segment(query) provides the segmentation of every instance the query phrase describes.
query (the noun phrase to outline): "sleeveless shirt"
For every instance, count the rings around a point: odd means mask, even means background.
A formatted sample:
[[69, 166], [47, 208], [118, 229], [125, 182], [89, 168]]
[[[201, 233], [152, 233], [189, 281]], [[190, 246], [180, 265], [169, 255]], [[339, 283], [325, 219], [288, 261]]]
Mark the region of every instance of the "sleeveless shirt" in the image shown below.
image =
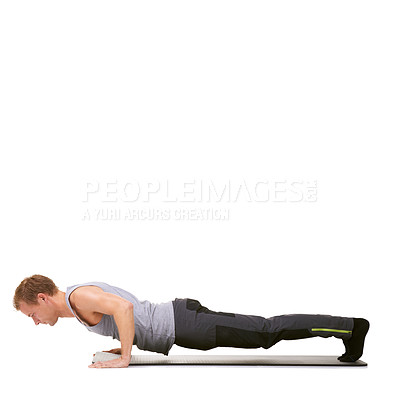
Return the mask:
[[115, 339], [120, 340], [119, 335], [118, 328], [112, 315], [103, 314], [102, 318], [99, 323], [93, 326], [87, 325], [80, 321], [75, 312], [72, 308], [69, 299], [72, 292], [79, 287], [84, 286], [95, 286], [100, 287], [103, 291], [117, 295], [131, 302], [133, 306], [135, 333], [133, 344], [140, 349], [161, 353], [167, 356], [175, 340], [175, 326], [173, 306], [172, 301], [158, 304], [154, 304], [147, 301], [140, 301], [132, 294], [120, 288], [112, 286], [102, 282], [91, 282], [87, 283], [74, 285], [67, 288], [65, 298], [68, 306], [78, 321], [86, 327], [89, 331], [106, 336], [111, 336]]

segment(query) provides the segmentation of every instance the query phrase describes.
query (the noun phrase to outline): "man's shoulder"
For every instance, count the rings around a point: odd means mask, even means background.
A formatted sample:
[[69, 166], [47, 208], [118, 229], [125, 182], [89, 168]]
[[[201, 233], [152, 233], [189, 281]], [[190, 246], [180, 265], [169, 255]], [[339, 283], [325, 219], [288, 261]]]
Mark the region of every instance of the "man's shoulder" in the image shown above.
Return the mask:
[[73, 290], [73, 291], [70, 295], [70, 301], [72, 305], [78, 307], [78, 308], [83, 305], [88, 301], [92, 300], [97, 297], [103, 293], [104, 293], [104, 290], [98, 286], [96, 286], [92, 284], [87, 284], [89, 285], [84, 285], [80, 286]]

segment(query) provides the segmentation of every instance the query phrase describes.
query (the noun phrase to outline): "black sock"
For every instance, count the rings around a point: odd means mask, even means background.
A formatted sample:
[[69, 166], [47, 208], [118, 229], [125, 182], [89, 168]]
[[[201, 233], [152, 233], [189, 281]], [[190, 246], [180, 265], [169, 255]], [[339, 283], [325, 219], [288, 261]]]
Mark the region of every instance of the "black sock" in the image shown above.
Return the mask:
[[369, 323], [367, 320], [360, 318], [354, 318], [354, 325], [351, 338], [348, 340], [343, 340], [345, 345], [346, 351], [342, 356], [338, 357], [338, 360], [342, 362], [354, 362], [358, 360], [362, 356], [363, 352], [364, 343], [366, 335], [369, 329]]

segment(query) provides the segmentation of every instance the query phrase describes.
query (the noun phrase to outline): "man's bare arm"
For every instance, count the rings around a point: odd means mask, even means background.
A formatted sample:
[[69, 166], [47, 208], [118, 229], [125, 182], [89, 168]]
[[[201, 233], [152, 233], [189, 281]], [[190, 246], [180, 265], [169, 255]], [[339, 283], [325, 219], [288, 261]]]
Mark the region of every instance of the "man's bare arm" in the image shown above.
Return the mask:
[[71, 298], [77, 311], [83, 314], [88, 313], [99, 313], [113, 316], [118, 328], [121, 345], [121, 358], [105, 362], [94, 363], [91, 367], [121, 367], [128, 366], [131, 358], [131, 352], [135, 333], [134, 322], [134, 315], [133, 304], [119, 296], [109, 293], [104, 292], [101, 288], [94, 286], [85, 286], [77, 289], [71, 294]]
[[119, 331], [121, 346], [121, 358], [129, 363], [131, 359], [131, 352], [134, 339], [135, 332], [134, 323], [133, 304], [127, 301], [127, 304], [121, 305], [116, 313], [113, 315]]

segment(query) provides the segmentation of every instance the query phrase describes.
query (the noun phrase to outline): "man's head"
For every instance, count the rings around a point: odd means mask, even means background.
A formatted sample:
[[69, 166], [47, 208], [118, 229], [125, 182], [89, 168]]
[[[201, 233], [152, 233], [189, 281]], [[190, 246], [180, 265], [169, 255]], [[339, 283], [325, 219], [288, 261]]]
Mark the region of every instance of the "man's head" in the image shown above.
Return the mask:
[[36, 325], [41, 324], [48, 324], [52, 326], [58, 321], [58, 315], [56, 305], [53, 298], [59, 291], [57, 287], [51, 279], [41, 275], [34, 275], [24, 279], [16, 289], [13, 302], [15, 308], [34, 320]]

